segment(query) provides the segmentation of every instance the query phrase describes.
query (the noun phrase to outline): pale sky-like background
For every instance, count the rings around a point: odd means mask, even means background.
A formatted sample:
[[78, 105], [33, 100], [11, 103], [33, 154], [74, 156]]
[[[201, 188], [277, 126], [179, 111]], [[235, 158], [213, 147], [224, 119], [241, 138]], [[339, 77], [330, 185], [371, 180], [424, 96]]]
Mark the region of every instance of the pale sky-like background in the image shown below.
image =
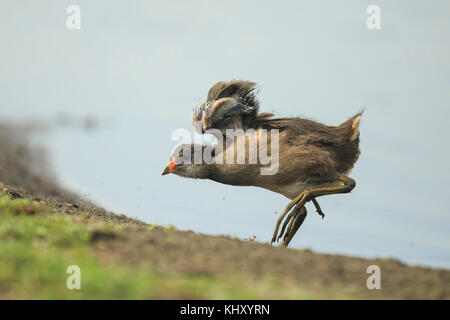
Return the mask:
[[[323, 221], [310, 206], [308, 218], [292, 242], [293, 246], [323, 252], [369, 257], [394, 257], [408, 263], [450, 268], [449, 156], [450, 78], [450, 1], [281, 1], [103, 1], [71, 0], [35, 1], [0, 0], [0, 118], [15, 121], [34, 119], [51, 122], [62, 115], [78, 119], [89, 116], [99, 120], [99, 130], [88, 132], [70, 127], [57, 128], [37, 138], [50, 147], [53, 167], [63, 183], [109, 208], [152, 223], [173, 224], [179, 229], [247, 238], [255, 234], [258, 241], [269, 241], [278, 215], [289, 201], [282, 196], [259, 188], [227, 186], [210, 181], [191, 180], [160, 175], [176, 142], [170, 140], [172, 131], [178, 128], [191, 129], [191, 109], [198, 101], [204, 99], [210, 86], [219, 80], [246, 79], [259, 83], [262, 111], [272, 111], [281, 116], [304, 116], [332, 125], [339, 124], [364, 107], [365, 111], [361, 124], [361, 156], [351, 174], [358, 184], [351, 194], [319, 198], [326, 216]], [[81, 7], [81, 30], [70, 31], [66, 27], [66, 9], [71, 3]], [[366, 9], [371, 3], [381, 7], [381, 30], [368, 30]]]

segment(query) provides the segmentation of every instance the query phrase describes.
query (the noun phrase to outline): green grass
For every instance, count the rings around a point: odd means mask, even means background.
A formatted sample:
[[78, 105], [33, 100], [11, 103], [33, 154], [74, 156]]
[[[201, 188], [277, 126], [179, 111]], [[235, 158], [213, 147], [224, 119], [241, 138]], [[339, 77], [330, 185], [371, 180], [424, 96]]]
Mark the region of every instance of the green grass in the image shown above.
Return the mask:
[[[0, 193], [0, 299], [134, 299], [183, 298], [236, 299], [276, 298], [314, 298], [307, 292], [299, 289], [276, 292], [277, 284], [275, 280], [263, 279], [255, 283], [238, 276], [219, 277], [201, 276], [190, 276], [179, 274], [160, 274], [141, 267], [131, 268], [125, 265], [107, 265], [97, 259], [92, 248], [93, 240], [98, 235], [113, 238], [111, 241], [120, 241], [120, 234], [125, 227], [109, 223], [94, 221], [82, 215], [72, 216], [55, 213], [48, 207], [22, 199], [12, 200], [7, 196]], [[70, 265], [78, 265], [81, 270], [81, 289], [69, 290], [66, 286], [67, 279], [70, 275], [65, 272]]]

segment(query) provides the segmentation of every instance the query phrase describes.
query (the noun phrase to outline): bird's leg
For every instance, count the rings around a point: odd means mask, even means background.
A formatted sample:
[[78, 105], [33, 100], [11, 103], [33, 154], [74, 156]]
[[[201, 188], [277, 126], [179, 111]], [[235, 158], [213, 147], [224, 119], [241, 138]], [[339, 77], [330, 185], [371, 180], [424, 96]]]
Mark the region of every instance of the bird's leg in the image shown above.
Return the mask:
[[356, 183], [353, 179], [343, 175], [340, 175], [337, 180], [338, 181], [344, 184], [339, 186], [331, 185], [333, 186], [315, 188], [309, 189], [302, 192], [293, 200], [289, 203], [278, 219], [275, 228], [271, 243], [275, 242], [277, 239], [279, 227], [286, 214], [291, 210], [294, 205], [301, 207], [308, 201], [320, 196], [327, 195], [343, 193], [347, 193], [351, 191], [355, 187]]
[[307, 200], [303, 201], [304, 196], [304, 192], [303, 191], [300, 195], [290, 202], [281, 214], [277, 221], [271, 243], [275, 242], [277, 239], [277, 238], [279, 227], [282, 221], [286, 215], [292, 208], [294, 205], [303, 206], [306, 201]]
[[[292, 210], [286, 218], [284, 222], [281, 230], [279, 235], [277, 239], [278, 242], [280, 238], [281, 238], [284, 233], [285, 230], [289, 223], [288, 231], [290, 227], [291, 226], [296, 214], [298, 210], [297, 207]], [[287, 230], [286, 233], [288, 232]]]
[[311, 200], [316, 208], [317, 213], [322, 217], [322, 220], [325, 216], [325, 215], [321, 209], [319, 204], [315, 198], [311, 198], [313, 199]]
[[[277, 242], [283, 237], [283, 242], [287, 237], [288, 235], [291, 231], [293, 226], [297, 219], [299, 215], [299, 210], [295, 210], [295, 213], [289, 221], [285, 220], [285, 225], [288, 221], [289, 222], [288, 227], [285, 233], [281, 232], [280, 233], [277, 238]], [[284, 237], [282, 236], [284, 235]]]
[[[294, 210], [289, 213], [285, 220], [281, 230], [278, 236], [277, 241], [279, 241], [283, 236], [283, 234], [285, 234], [285, 238], [290, 232], [291, 228], [293, 224], [294, 219], [300, 208], [301, 207], [295, 207]], [[320, 207], [320, 206], [315, 198], [312, 199], [312, 200], [316, 208], [317, 212], [322, 218], [323, 219], [325, 215], [322, 211]], [[289, 226], [287, 230], [285, 229], [288, 224], [289, 222]], [[286, 230], [286, 234], [284, 232]], [[298, 213], [301, 214], [303, 213]]]
[[304, 205], [299, 210], [297, 210], [297, 215], [296, 213], [295, 218], [289, 226], [282, 243], [282, 246], [287, 247], [294, 236], [304, 221], [307, 215], [307, 211]]
[[[305, 206], [299, 207], [295, 206], [294, 212], [293, 210], [290, 215], [292, 215], [291, 219], [286, 219], [284, 225], [286, 225], [288, 221], [289, 222], [288, 227], [286, 231], [286, 233], [284, 233], [284, 239], [287, 239], [288, 235], [294, 230], [294, 225], [296, 226], [295, 231], [301, 226], [297, 224], [297, 220], [303, 215], [306, 210]], [[281, 237], [283, 237], [283, 229], [278, 236], [277, 240], [278, 242]], [[304, 220], [304, 219], [305, 218], [301, 219]]]
[[[285, 235], [289, 234], [290, 227], [292, 226], [295, 215], [298, 211], [301, 208], [296, 207], [294, 210], [289, 213], [285, 220], [279, 235], [278, 236], [277, 241], [279, 241], [279, 240], [283, 235], [287, 225], [288, 225], [289, 222], [289, 227], [286, 231]], [[322, 211], [319, 204], [315, 198], [312, 199], [312, 200], [316, 208], [317, 212], [322, 218], [323, 219], [325, 215]]]

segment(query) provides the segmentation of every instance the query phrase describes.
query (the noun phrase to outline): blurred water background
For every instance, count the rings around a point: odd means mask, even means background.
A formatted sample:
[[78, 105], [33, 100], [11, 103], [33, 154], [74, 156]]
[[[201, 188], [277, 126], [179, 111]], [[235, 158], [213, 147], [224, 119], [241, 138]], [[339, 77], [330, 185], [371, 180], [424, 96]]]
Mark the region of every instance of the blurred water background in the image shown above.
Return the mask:
[[338, 124], [364, 107], [365, 111], [361, 125], [361, 157], [351, 175], [358, 183], [352, 194], [320, 198], [326, 216], [323, 221], [311, 208], [309, 216], [291, 244], [295, 248], [310, 248], [316, 251], [368, 257], [394, 257], [408, 263], [450, 268], [450, 218], [447, 200], [449, 193], [448, 147], [450, 104], [450, 5], [448, 1], [378, 1], [382, 14], [382, 30], [372, 31], [366, 27], [368, 1], [285, 1], [281, 4], [271, 1], [120, 1], [75, 1], [81, 9], [82, 25], [80, 30], [70, 31], [66, 27], [68, 1], [22, 1], [2, 0], [0, 14], [0, 118], [8, 122], [33, 121], [50, 125], [48, 130], [34, 136], [35, 141], [49, 147], [52, 168], [64, 185], [109, 209], [152, 223], [171, 224], [180, 229], [213, 234], [227, 234], [244, 239], [256, 235], [256, 241], [269, 241], [278, 215], [289, 201], [284, 197], [259, 188], [226, 186], [211, 181], [189, 180], [172, 175], [161, 177], [161, 172], [177, 142], [171, 141], [171, 133], [178, 128], [191, 129], [191, 109], [204, 98], [210, 86], [219, 80], [248, 79], [259, 83], [262, 110], [285, 116], [305, 116], [331, 125]]

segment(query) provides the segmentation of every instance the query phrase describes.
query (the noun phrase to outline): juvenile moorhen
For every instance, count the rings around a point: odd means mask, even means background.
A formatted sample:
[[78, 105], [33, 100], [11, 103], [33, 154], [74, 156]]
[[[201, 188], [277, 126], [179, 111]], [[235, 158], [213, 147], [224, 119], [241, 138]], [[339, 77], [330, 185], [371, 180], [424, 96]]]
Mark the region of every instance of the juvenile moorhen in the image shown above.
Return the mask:
[[[222, 148], [212, 149], [206, 146], [193, 145], [181, 145], [174, 151], [168, 166], [164, 169], [163, 174], [173, 173], [183, 177], [209, 179], [226, 184], [240, 186], [258, 186], [282, 194], [291, 200], [277, 221], [272, 239], [272, 243], [284, 237], [282, 245], [287, 246], [307, 216], [306, 202], [312, 201], [318, 213], [323, 217], [324, 215], [316, 199], [319, 196], [350, 192], [355, 186], [355, 181], [347, 176], [360, 155], [359, 144], [359, 125], [362, 113], [357, 114], [338, 126], [328, 126], [311, 120], [298, 117], [286, 118], [274, 118], [270, 113], [259, 113], [259, 104], [255, 95], [255, 83], [241, 80], [234, 80], [229, 82], [219, 82], [210, 89], [207, 99], [192, 115], [197, 132], [205, 133], [210, 129], [218, 129], [224, 136], [227, 129], [253, 129], [244, 138], [248, 140], [254, 138], [259, 142], [261, 130], [268, 130], [267, 151], [271, 152], [272, 129], [279, 130], [279, 162], [278, 171], [272, 175], [262, 175], [260, 169], [264, 166], [259, 159], [256, 164], [249, 164], [249, 143], [245, 144], [246, 164], [226, 164], [225, 160], [220, 162], [215, 159], [226, 159], [227, 149], [232, 148], [236, 151], [236, 144], [228, 144], [224, 138]], [[213, 160], [195, 164], [194, 157], [195, 151], [204, 155], [206, 150]], [[286, 216], [280, 232], [279, 227]], [[260, 152], [260, 143], [256, 152]], [[234, 152], [235, 158], [238, 152]]]

